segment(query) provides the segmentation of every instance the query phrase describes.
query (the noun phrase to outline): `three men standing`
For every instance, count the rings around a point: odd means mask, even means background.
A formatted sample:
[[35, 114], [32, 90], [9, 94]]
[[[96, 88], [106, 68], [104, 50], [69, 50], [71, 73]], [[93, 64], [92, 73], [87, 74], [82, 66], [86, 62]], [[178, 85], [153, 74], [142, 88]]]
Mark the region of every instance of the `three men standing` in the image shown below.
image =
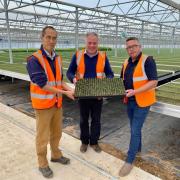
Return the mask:
[[[63, 81], [62, 64], [62, 60], [60, 56], [55, 53], [54, 49], [57, 42], [57, 31], [51, 26], [46, 26], [42, 31], [42, 45], [40, 49], [27, 59], [27, 68], [31, 81], [30, 91], [31, 95], [32, 105], [35, 110], [36, 118], [36, 128], [37, 132], [36, 139], [36, 147], [40, 172], [47, 178], [52, 177], [53, 173], [48, 164], [47, 157], [47, 145], [50, 141], [51, 153], [51, 161], [66, 164], [70, 164], [70, 159], [64, 157], [58, 147], [62, 132], [62, 93], [74, 100], [74, 91]], [[157, 84], [157, 74], [156, 65], [152, 57], [143, 54], [139, 40], [134, 37], [126, 39], [126, 48], [130, 57], [124, 62], [121, 75], [123, 79], [126, 92], [126, 97], [128, 98], [127, 111], [130, 122], [131, 134], [131, 138], [127, 158], [125, 163], [119, 172], [120, 177], [128, 175], [133, 167], [132, 163], [135, 159], [137, 153], [141, 151], [141, 130], [151, 105], [156, 101], [155, 96], [155, 88]], [[85, 50], [78, 51], [73, 56], [67, 72], [68, 79], [75, 84], [79, 79], [86, 78], [113, 78], [114, 75], [107, 57], [105, 53], [98, 51], [98, 35], [93, 32], [86, 34], [86, 46]], [[79, 99], [80, 115], [80, 138], [82, 143], [80, 149], [82, 153], [86, 152], [89, 144], [97, 152], [101, 152], [101, 149], [98, 143], [101, 129], [101, 121], [100, 123], [103, 100], [102, 98], [90, 98], [86, 99]], [[91, 116], [91, 124], [89, 128], [89, 116]]]

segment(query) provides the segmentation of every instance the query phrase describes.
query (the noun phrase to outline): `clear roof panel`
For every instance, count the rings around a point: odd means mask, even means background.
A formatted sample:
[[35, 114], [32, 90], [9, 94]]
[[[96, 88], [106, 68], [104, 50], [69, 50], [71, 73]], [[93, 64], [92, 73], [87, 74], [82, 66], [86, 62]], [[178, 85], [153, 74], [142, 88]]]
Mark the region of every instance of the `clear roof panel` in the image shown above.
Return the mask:
[[174, 2], [178, 4], [180, 4], [180, 0], [171, 0]]
[[[7, 0], [8, 4], [8, 11], [10, 28], [18, 30], [18, 28], [32, 30], [39, 30], [46, 25], [50, 25], [55, 26], [58, 31], [66, 33], [76, 33], [77, 27], [78, 25], [78, 31], [82, 33], [93, 30], [105, 35], [116, 35], [116, 30], [120, 35], [123, 31], [127, 34], [148, 36], [151, 34], [158, 36], [164, 33], [165, 35], [171, 37], [174, 33], [179, 39], [180, 35], [180, 12], [177, 4], [177, 8], [173, 6], [171, 0], [123, 0], [93, 0], [89, 1], [79, 0], [68, 0], [64, 1], [56, 0], [50, 1], [36, 0]], [[6, 21], [4, 5], [5, 0], [0, 0], [0, 27], [4, 27], [6, 30]], [[180, 3], [180, 0], [177, 0], [178, 4]]]
[[[142, 20], [143, 21], [147, 21], [157, 23], [163, 23], [167, 25], [178, 26], [180, 27], [180, 22], [179, 17], [180, 17], [179, 13], [180, 7], [180, 0], [169, 0], [165, 1], [151, 0], [150, 1], [144, 0], [138, 1], [140, 0], [110, 0], [112, 1], [106, 0], [93, 0], [89, 1], [79, 0], [78, 1], [74, 0], [67, 0], [64, 2], [72, 3], [80, 6], [84, 6], [88, 8], [93, 8], [97, 10], [103, 11], [115, 14], [122, 16], [129, 17], [136, 19]], [[171, 6], [173, 2], [177, 3], [178, 7], [175, 6], [177, 5]]]

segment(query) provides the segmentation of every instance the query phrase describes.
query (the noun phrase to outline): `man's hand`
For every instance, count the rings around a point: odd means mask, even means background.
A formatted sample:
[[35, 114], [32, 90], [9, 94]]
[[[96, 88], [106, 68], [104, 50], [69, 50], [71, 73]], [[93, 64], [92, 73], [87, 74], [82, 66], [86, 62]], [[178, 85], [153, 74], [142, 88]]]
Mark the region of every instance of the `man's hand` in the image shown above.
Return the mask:
[[72, 91], [69, 90], [67, 91], [65, 91], [64, 94], [71, 99], [74, 100], [74, 90], [70, 90]]
[[135, 95], [135, 93], [136, 93], [134, 89], [130, 89], [126, 90], [126, 97], [130, 97]]
[[73, 84], [76, 85], [77, 81], [77, 79], [75, 78], [73, 78]]

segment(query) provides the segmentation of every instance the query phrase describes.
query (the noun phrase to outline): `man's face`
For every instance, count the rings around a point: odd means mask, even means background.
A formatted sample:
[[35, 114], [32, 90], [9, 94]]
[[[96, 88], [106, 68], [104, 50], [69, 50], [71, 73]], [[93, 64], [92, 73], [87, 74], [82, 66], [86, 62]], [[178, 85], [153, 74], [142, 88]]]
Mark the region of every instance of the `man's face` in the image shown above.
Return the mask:
[[141, 47], [140, 43], [136, 40], [131, 40], [127, 42], [126, 43], [126, 48], [127, 52], [129, 55], [133, 60], [136, 59], [136, 58], [141, 51]]
[[90, 36], [86, 37], [86, 49], [89, 54], [95, 54], [97, 52], [98, 48], [98, 37], [97, 37], [94, 35], [88, 35]]
[[57, 32], [54, 30], [49, 28], [45, 30], [45, 33], [43, 37], [42, 38], [42, 42], [43, 48], [49, 52], [50, 53], [52, 52], [55, 47], [55, 46], [57, 42]]

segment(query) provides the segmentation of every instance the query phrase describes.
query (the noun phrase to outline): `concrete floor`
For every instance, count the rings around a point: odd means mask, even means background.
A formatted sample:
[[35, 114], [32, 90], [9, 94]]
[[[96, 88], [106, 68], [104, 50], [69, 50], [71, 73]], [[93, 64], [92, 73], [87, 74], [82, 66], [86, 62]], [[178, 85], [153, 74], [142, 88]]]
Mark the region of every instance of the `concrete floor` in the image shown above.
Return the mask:
[[[44, 179], [38, 171], [37, 167], [35, 151], [35, 119], [31, 118], [30, 117], [11, 108], [0, 103], [0, 149], [1, 158], [0, 165], [0, 180], [32, 180], [34, 179], [39, 180]], [[52, 179], [56, 180], [60, 179], [67, 180], [95, 180], [106, 180], [110, 179], [114, 180], [119, 179], [118, 174], [119, 169], [122, 165], [123, 161], [108, 154], [104, 152], [99, 153], [95, 153], [90, 147], [87, 152], [88, 153], [83, 154], [79, 152], [80, 141], [67, 134], [63, 133], [63, 135], [60, 144], [63, 154], [71, 159], [70, 165], [65, 166], [55, 163], [48, 163], [54, 172], [54, 176]], [[120, 179], [131, 180], [160, 180], [159, 178], [152, 175], [136, 167], [134, 167], [130, 175], [126, 177]], [[50, 159], [50, 152], [48, 147], [48, 159]]]
[[[163, 179], [180, 179], [180, 149], [179, 151], [180, 143], [180, 119], [160, 114], [154, 112], [150, 112], [147, 119], [143, 129], [143, 147], [141, 157], [136, 160], [135, 165], [139, 166], [146, 171], [161, 177]], [[113, 98], [105, 100], [103, 108], [102, 119], [102, 129], [100, 142], [102, 143], [103, 150], [117, 157], [124, 159], [129, 143], [129, 126], [128, 119], [126, 113], [126, 107], [121, 103], [123, 99], [119, 98]], [[7, 104], [20, 111], [24, 112], [29, 115], [35, 115], [31, 107], [29, 100], [28, 83], [24, 81], [16, 81], [13, 85], [8, 81], [0, 81], [0, 102]], [[77, 101], [73, 102], [65, 98], [64, 99], [64, 132], [65, 132], [79, 139], [79, 111]]]

